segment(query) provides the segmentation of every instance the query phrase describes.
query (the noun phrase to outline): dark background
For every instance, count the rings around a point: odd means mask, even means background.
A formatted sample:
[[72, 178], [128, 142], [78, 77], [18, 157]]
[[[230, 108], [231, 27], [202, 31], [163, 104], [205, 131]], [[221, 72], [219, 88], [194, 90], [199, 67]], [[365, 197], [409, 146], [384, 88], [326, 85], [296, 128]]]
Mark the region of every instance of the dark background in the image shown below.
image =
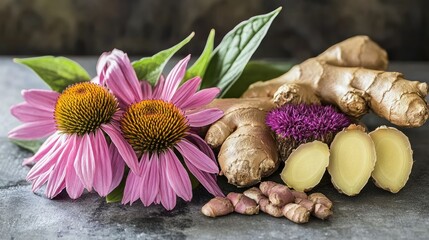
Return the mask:
[[277, 58], [290, 58], [301, 59], [318, 54], [329, 46], [348, 37], [359, 34], [367, 34], [387, 50], [391, 60], [429, 60], [429, 4], [427, 0], [127, 0], [0, 0], [0, 55], [40, 55], [44, 54], [65, 55], [98, 55], [113, 48], [119, 48], [133, 55], [149, 55], [174, 45], [195, 30], [196, 36], [181, 53], [199, 54], [203, 47], [210, 28], [216, 28], [216, 43], [239, 22], [255, 15], [269, 12], [282, 5], [283, 10], [274, 22], [266, 38], [256, 53], [256, 57]]

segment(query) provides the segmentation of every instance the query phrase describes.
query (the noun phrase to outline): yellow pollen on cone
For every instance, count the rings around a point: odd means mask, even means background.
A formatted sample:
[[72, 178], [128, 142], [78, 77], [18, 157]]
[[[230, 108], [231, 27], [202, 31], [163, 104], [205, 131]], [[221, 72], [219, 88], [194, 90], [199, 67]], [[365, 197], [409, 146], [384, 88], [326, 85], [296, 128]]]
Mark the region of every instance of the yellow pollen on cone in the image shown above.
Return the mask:
[[169, 148], [186, 136], [186, 133], [189, 127], [188, 126], [187, 120], [179, 108], [177, 108], [174, 104], [166, 102], [162, 100], [144, 100], [130, 106], [121, 119], [121, 128], [124, 136], [138, 154], [142, 154], [144, 152], [159, 152]]
[[54, 113], [54, 117], [58, 130], [64, 133], [83, 135], [95, 131], [101, 124], [109, 122], [118, 108], [118, 103], [115, 97], [105, 88], [97, 84], [88, 82], [82, 82], [70, 86], [64, 90], [57, 100]]

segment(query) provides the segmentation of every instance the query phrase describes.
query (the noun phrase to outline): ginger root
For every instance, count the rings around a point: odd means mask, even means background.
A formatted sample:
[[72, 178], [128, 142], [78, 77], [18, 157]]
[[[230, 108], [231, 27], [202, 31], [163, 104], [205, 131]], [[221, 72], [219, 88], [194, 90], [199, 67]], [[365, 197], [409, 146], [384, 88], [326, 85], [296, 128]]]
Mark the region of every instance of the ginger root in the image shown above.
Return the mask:
[[227, 215], [233, 212], [234, 211], [234, 207], [230, 200], [228, 198], [220, 197], [216, 197], [212, 199], [202, 207], [201, 211], [205, 216], [212, 217], [217, 217]]
[[234, 207], [234, 211], [241, 214], [247, 215], [251, 215], [258, 214], [259, 212], [259, 207], [255, 201], [248, 197], [240, 193], [230, 192], [226, 197], [230, 200]]
[[427, 83], [406, 80], [401, 73], [384, 71], [387, 66], [387, 56], [386, 52], [366, 36], [357, 36], [336, 44], [318, 56], [307, 60], [300, 64], [295, 66], [289, 71], [280, 77], [264, 82], [258, 82], [251, 85], [242, 97], [248, 98], [273, 97], [273, 101], [278, 105], [283, 105], [287, 103], [327, 103], [336, 105], [346, 114], [358, 118], [367, 113], [369, 109], [378, 115], [399, 126], [416, 127], [423, 125], [428, 117], [428, 108], [425, 98], [428, 92]]
[[331, 181], [337, 190], [349, 196], [357, 195], [367, 183], [375, 166], [376, 158], [376, 153], [374, 143], [369, 135], [365, 133], [363, 127], [356, 125], [350, 125], [349, 127], [336, 135], [331, 145], [330, 151], [331, 153], [328, 171], [331, 176]]
[[224, 111], [224, 116], [209, 128], [205, 137], [206, 142], [213, 148], [220, 147], [218, 159], [222, 174], [227, 178], [229, 183], [241, 187], [253, 185], [261, 181], [261, 178], [271, 175], [278, 167], [280, 163], [278, 156], [276, 144], [270, 130], [265, 124], [265, 117], [268, 111], [272, 109], [275, 105], [268, 99], [216, 99], [207, 107], [215, 107]]
[[395, 128], [382, 126], [368, 134], [374, 142], [377, 158], [374, 170], [372, 173], [372, 177], [376, 185], [377, 186], [393, 193], [399, 192], [405, 185], [409, 178], [413, 164], [412, 149], [408, 137], [400, 131]]
[[329, 159], [330, 153], [328, 145], [319, 141], [315, 141], [303, 144], [302, 144], [296, 149], [292, 153], [286, 161], [285, 166], [280, 175], [284, 183], [289, 187], [299, 191], [309, 191], [320, 182], [324, 174], [329, 163]]
[[288, 219], [293, 222], [298, 223], [305, 223], [309, 221], [310, 213], [306, 208], [298, 204], [294, 203], [290, 203], [286, 205], [285, 205], [283, 209], [283, 215]]
[[287, 186], [270, 181], [266, 181], [261, 183], [259, 187], [262, 193], [266, 196], [268, 196], [269, 201], [275, 206], [280, 207], [282, 207], [287, 204], [290, 203], [294, 202], [295, 197], [294, 196], [291, 191]]
[[318, 218], [324, 220], [331, 216], [333, 213], [331, 210], [333, 205], [331, 200], [328, 199], [324, 194], [320, 193], [313, 193], [308, 196], [308, 200], [312, 201], [314, 204], [314, 209], [312, 212], [313, 215]]
[[251, 199], [252, 199], [258, 204], [261, 211], [265, 213], [274, 217], [282, 217], [283, 215], [282, 208], [274, 205], [269, 201], [268, 197], [264, 195], [260, 189], [255, 187], [253, 187], [243, 192], [243, 194]]

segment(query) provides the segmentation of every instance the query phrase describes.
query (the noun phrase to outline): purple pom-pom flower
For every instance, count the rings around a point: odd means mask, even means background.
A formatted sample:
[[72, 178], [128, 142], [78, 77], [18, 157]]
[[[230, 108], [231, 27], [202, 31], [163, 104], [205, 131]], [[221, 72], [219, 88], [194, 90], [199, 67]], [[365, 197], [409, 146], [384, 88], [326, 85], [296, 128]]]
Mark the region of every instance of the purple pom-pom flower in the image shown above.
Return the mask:
[[279, 108], [273, 109], [267, 114], [266, 123], [275, 134], [279, 144], [280, 156], [285, 160], [294, 148], [298, 147], [302, 143], [319, 140], [329, 144], [333, 139], [336, 133], [351, 124], [351, 120], [344, 114], [337, 111], [333, 106], [327, 105], [328, 106], [303, 104], [295, 105], [290, 103]]

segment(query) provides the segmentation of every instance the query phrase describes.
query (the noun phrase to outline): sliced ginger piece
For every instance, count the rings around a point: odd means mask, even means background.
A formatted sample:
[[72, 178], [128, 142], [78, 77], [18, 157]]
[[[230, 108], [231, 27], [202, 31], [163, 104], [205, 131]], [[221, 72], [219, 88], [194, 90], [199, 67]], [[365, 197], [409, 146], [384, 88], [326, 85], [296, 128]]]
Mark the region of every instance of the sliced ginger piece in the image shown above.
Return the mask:
[[284, 169], [281, 173], [281, 177], [287, 186], [301, 192], [310, 190], [320, 182], [324, 174], [329, 163], [329, 149], [328, 145], [320, 141], [314, 141], [308, 143], [302, 144], [295, 150], [291, 154], [286, 161]]
[[374, 143], [369, 135], [364, 130], [363, 126], [352, 125], [336, 135], [331, 145], [330, 150], [331, 153], [328, 171], [331, 176], [331, 181], [337, 190], [349, 196], [353, 196], [358, 194], [361, 191], [368, 181], [374, 168], [376, 160], [376, 152]]
[[374, 170], [372, 173], [372, 177], [376, 185], [377, 186], [393, 193], [399, 192], [405, 185], [409, 178], [412, 169], [413, 161], [411, 145], [407, 136], [395, 128], [391, 127], [381, 126], [369, 134], [374, 142], [376, 151], [377, 159]]

